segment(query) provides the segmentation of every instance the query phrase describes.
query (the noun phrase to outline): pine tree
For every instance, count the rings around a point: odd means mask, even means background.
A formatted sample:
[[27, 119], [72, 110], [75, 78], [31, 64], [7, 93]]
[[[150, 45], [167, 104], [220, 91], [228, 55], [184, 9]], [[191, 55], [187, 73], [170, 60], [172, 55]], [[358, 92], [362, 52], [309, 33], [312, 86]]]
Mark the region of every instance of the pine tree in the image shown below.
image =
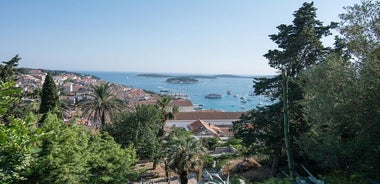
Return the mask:
[[52, 110], [56, 107], [58, 106], [59, 98], [57, 91], [57, 88], [55, 84], [51, 75], [52, 74], [48, 74], [45, 79], [42, 90], [41, 98], [41, 102], [39, 110], [39, 113], [44, 114]]
[[[253, 131], [248, 134], [242, 134], [246, 140], [264, 142], [268, 145], [271, 145], [271, 149], [265, 151], [270, 151], [271, 156], [273, 156], [273, 165], [272, 172], [274, 173], [279, 163], [279, 159], [282, 154], [285, 138], [288, 156], [288, 160], [290, 173], [294, 172], [294, 161], [291, 153], [295, 148], [291, 148], [294, 139], [306, 129], [302, 113], [302, 106], [298, 103], [303, 97], [303, 92], [297, 80], [299, 75], [310, 67], [319, 63], [333, 51], [331, 48], [324, 47], [322, 43], [322, 38], [331, 34], [329, 30], [337, 26], [336, 22], [326, 26], [322, 22], [317, 19], [316, 10], [313, 3], [304, 3], [298, 10], [294, 12], [294, 18], [291, 25], [282, 24], [277, 27], [279, 33], [269, 35], [270, 39], [276, 43], [279, 48], [270, 50], [264, 55], [268, 60], [271, 67], [276, 69], [282, 74], [269, 78], [256, 78], [254, 86], [256, 95], [266, 95], [279, 102], [253, 112], [251, 117], [247, 117], [257, 130]], [[259, 137], [255, 132], [264, 132]], [[239, 121], [244, 126], [246, 120]], [[277, 133], [275, 135], [269, 133], [269, 132]], [[251, 142], [252, 146], [256, 142]], [[253, 136], [257, 139], [252, 139]]]
[[5, 61], [1, 62], [5, 65], [0, 64], [0, 79], [2, 82], [6, 82], [15, 81], [16, 79], [16, 77], [15, 72], [16, 74], [18, 69], [15, 68], [18, 66], [18, 62], [22, 59], [17, 55], [10, 60], [6, 62]]

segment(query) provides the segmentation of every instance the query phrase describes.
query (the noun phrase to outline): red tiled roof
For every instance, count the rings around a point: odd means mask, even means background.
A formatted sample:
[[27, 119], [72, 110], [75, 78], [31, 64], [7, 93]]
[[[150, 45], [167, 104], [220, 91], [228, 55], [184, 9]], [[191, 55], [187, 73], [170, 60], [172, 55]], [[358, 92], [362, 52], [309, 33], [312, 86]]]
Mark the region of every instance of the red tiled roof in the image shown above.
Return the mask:
[[196, 135], [201, 132], [205, 130], [206, 129], [214, 135], [219, 135], [217, 134], [221, 133], [221, 132], [218, 127], [215, 126], [207, 123], [201, 120], [197, 120], [189, 125], [188, 126], [189, 129], [194, 132], [195, 136]]
[[193, 112], [180, 112], [175, 114], [176, 118], [176, 120], [194, 120], [201, 119], [205, 120], [228, 119], [239, 119], [244, 112], [232, 112], [214, 111], [195, 111]]
[[229, 137], [233, 136], [232, 126], [228, 125], [214, 125], [218, 128], [219, 128], [220, 131], [224, 133], [224, 135]]
[[192, 102], [190, 100], [176, 99], [178, 100], [173, 100], [170, 104], [170, 106], [184, 107], [185, 106], [193, 106]]

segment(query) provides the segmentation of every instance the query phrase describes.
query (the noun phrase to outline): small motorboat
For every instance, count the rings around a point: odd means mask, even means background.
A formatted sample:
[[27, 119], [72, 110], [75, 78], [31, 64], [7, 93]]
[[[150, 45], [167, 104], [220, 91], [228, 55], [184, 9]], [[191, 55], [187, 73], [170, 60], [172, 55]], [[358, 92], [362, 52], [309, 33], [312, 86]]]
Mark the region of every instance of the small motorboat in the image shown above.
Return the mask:
[[217, 94], [211, 93], [213, 94], [209, 94], [205, 96], [205, 98], [216, 99], [223, 97], [219, 94]]

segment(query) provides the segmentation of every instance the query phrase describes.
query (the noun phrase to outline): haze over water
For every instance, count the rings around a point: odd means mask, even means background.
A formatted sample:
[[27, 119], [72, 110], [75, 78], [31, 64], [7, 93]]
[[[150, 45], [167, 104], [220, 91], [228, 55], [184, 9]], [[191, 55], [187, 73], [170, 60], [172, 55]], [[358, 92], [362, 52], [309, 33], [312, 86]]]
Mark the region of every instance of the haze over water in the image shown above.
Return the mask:
[[[161, 78], [137, 76], [142, 73], [128, 72], [84, 72], [84, 73], [96, 76], [113, 83], [122, 84], [133, 87], [152, 91], [158, 93], [165, 89], [175, 93], [184, 93], [188, 95], [193, 104], [198, 105], [202, 105], [205, 110], [241, 111], [245, 111], [256, 108], [256, 106], [262, 106], [271, 102], [263, 96], [248, 96], [253, 90], [253, 78], [223, 78], [219, 77], [215, 79], [205, 78], [196, 78], [200, 82], [193, 84], [174, 84], [165, 82], [166, 78], [165, 77]], [[222, 98], [218, 99], [211, 99], [205, 98], [206, 94], [214, 93], [222, 95]], [[245, 97], [248, 101], [245, 103], [241, 102], [241, 97]], [[169, 74], [179, 76], [185, 74]], [[232, 94], [228, 95], [227, 91], [232, 91]]]

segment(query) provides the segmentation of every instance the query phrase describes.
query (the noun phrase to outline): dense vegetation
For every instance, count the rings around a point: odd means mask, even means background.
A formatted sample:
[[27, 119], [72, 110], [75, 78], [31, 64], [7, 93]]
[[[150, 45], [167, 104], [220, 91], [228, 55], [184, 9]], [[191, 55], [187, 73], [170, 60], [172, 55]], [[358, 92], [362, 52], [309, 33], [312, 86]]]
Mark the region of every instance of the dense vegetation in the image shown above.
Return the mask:
[[[362, 1], [362, 3], [346, 8], [347, 13], [340, 15], [341, 23], [332, 23], [325, 25], [317, 19], [316, 9], [312, 3], [305, 3], [294, 14], [294, 19], [291, 24], [278, 26], [278, 33], [269, 36], [278, 45], [278, 49], [269, 50], [264, 56], [269, 60], [270, 66], [278, 70], [280, 75], [269, 78], [255, 78], [254, 90], [257, 95], [265, 95], [273, 99], [273, 104], [249, 111], [238, 121], [234, 123], [235, 138], [228, 140], [227, 145], [231, 145], [238, 149], [238, 154], [245, 156], [255, 156], [271, 167], [270, 176], [280, 176], [263, 182], [268, 183], [293, 183], [302, 178], [312, 183], [317, 183], [316, 178], [306, 179], [308, 170], [321, 180], [330, 183], [370, 183], [380, 180], [380, 30], [380, 1]], [[212, 165], [212, 158], [208, 157], [206, 148], [211, 150], [222, 144], [215, 138], [197, 140], [187, 132], [176, 130], [169, 134], [164, 129], [165, 121], [174, 118], [178, 108], [174, 107], [168, 112], [171, 99], [165, 97], [158, 99], [156, 105], [142, 105], [129, 109], [123, 101], [114, 96], [112, 84], [94, 85], [88, 99], [78, 104], [83, 116], [93, 122], [95, 126], [91, 126], [63, 121], [62, 115], [65, 109], [58, 97], [58, 91], [51, 74], [47, 75], [42, 89], [34, 94], [40, 96], [40, 101], [28, 103], [21, 100], [27, 96], [15, 84], [18, 73], [24, 72], [16, 68], [21, 58], [17, 55], [0, 66], [0, 183], [124, 183], [137, 178], [139, 173], [131, 167], [139, 160], [148, 160], [154, 163], [153, 167], [160, 163], [164, 165], [167, 178], [171, 170], [179, 175], [181, 183], [187, 183], [189, 172], [196, 172], [199, 180], [204, 167]], [[338, 29], [342, 36], [336, 37], [334, 47], [325, 47], [321, 40], [331, 34], [332, 29]], [[219, 165], [234, 156], [230, 155], [219, 158]], [[232, 181], [239, 182], [237, 175]]]
[[[342, 20], [340, 27], [335, 22], [325, 27], [316, 18], [316, 10], [311, 3], [306, 3], [294, 13], [294, 19], [291, 25], [278, 25], [279, 32], [269, 36], [277, 44], [279, 49], [270, 50], [264, 55], [269, 61], [271, 67], [278, 69], [280, 74], [272, 78], [260, 78], [255, 81], [255, 93], [271, 97], [275, 101], [272, 105], [260, 108], [251, 112], [234, 124], [237, 137], [242, 139], [245, 146], [249, 148], [249, 153], [253, 155], [268, 155], [272, 163], [272, 174], [276, 175], [279, 170], [288, 172], [290, 176], [304, 173], [303, 165], [314, 173], [326, 175], [336, 175], [343, 178], [351, 178], [355, 175], [353, 183], [365, 183], [379, 178], [380, 174], [379, 160], [380, 130], [380, 97], [378, 93], [380, 89], [380, 26], [380, 2], [363, 1], [361, 5], [346, 7], [347, 13], [340, 15]], [[329, 35], [331, 29], [336, 27], [340, 31], [343, 37], [336, 37], [335, 48], [323, 47], [321, 40], [323, 36]], [[267, 183], [277, 183], [273, 180]], [[336, 179], [333, 183], [341, 182]]]

